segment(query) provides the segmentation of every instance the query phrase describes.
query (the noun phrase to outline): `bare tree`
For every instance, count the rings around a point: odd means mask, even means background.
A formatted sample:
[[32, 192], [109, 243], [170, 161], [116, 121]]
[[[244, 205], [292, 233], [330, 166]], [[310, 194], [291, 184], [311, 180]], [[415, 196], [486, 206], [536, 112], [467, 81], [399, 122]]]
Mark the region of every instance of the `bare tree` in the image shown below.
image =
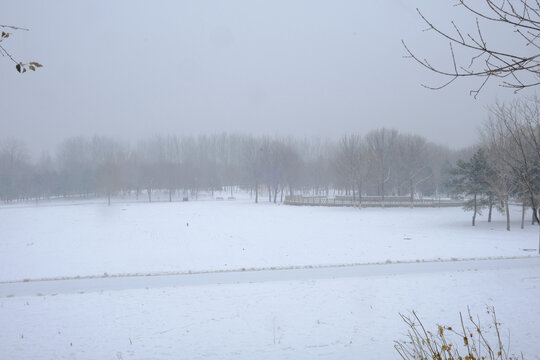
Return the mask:
[[414, 196], [417, 186], [423, 182], [431, 178], [432, 174], [429, 170], [429, 163], [427, 157], [427, 141], [419, 135], [401, 135], [397, 144], [398, 152], [398, 166], [401, 170], [409, 187], [410, 205], [412, 208], [414, 204]]
[[303, 172], [297, 175], [302, 183], [303, 189], [313, 190], [315, 194], [320, 195], [322, 191], [328, 197], [330, 188], [335, 167], [331, 165], [333, 155], [336, 151], [335, 144], [327, 141], [321, 141], [321, 139], [314, 139], [310, 140], [304, 139], [298, 147], [303, 165]]
[[375, 176], [375, 181], [378, 186], [378, 193], [381, 197], [382, 202], [382, 206], [384, 206], [385, 191], [385, 184], [391, 179], [392, 162], [394, 155], [396, 141], [398, 134], [397, 130], [393, 129], [387, 129], [383, 128], [371, 132], [366, 135], [367, 152], [368, 150], [370, 172]]
[[511, 161], [509, 157], [513, 145], [508, 136], [504, 136], [504, 131], [500, 127], [500, 122], [499, 124], [490, 119], [485, 125], [482, 134], [483, 140], [485, 144], [490, 162], [495, 172], [496, 176], [492, 176], [486, 179], [490, 186], [492, 188], [503, 205], [504, 212], [506, 216], [506, 227], [507, 231], [511, 230], [510, 222], [509, 201], [510, 195], [516, 192], [516, 183], [514, 174], [510, 165]]
[[88, 195], [95, 187], [95, 175], [92, 169], [91, 147], [90, 142], [86, 137], [74, 137], [64, 140], [58, 147], [56, 153], [56, 160], [59, 170], [59, 175], [61, 182], [61, 192], [63, 196], [76, 195]]
[[[490, 78], [499, 78], [501, 86], [513, 89], [518, 91], [524, 88], [540, 85], [540, 2], [523, 0], [487, 0], [480, 2], [468, 0], [458, 0], [457, 6], [464, 8], [469, 14], [475, 16], [474, 31], [468, 32], [451, 20], [453, 31], [446, 31], [426, 18], [418, 8], [418, 13], [427, 26], [427, 30], [433, 31], [449, 43], [449, 51], [452, 64], [451, 68], [444, 69], [419, 56], [409, 48], [402, 39], [403, 44], [409, 57], [431, 71], [449, 77], [448, 81], [439, 86], [424, 86], [431, 89], [442, 89], [459, 78], [472, 77], [482, 79], [479, 87], [469, 92], [476, 97]], [[514, 33], [523, 46], [518, 50], [507, 50], [496, 48], [493, 44], [493, 37], [489, 38], [482, 30], [481, 24], [491, 23], [508, 33]], [[465, 50], [466, 54], [463, 58], [456, 56], [455, 47]]]
[[180, 144], [179, 139], [175, 136], [169, 136], [165, 137], [160, 137], [156, 139], [161, 150], [158, 162], [158, 169], [161, 179], [160, 186], [168, 190], [168, 194], [169, 202], [172, 202], [172, 196], [179, 186], [180, 166]]
[[122, 186], [123, 182], [122, 175], [122, 167], [125, 162], [127, 152], [121, 144], [110, 138], [95, 136], [92, 140], [91, 144], [92, 150], [92, 161], [96, 178], [96, 191], [104, 192], [107, 197], [108, 205], [111, 205], [111, 196], [115, 194]]
[[48, 152], [42, 152], [42, 153], [33, 171], [32, 188], [31, 194], [37, 201], [42, 197], [49, 198], [53, 195], [56, 195], [58, 190], [58, 182], [57, 173], [55, 169], [53, 159]]
[[360, 135], [354, 134], [342, 137], [337, 146], [337, 152], [335, 155], [334, 166], [336, 173], [339, 177], [339, 181], [352, 190], [353, 199], [353, 203], [356, 203], [356, 189], [358, 189], [358, 203], [361, 207], [362, 199], [362, 186], [367, 170], [365, 145]]
[[25, 144], [14, 139], [10, 139], [0, 146], [0, 198], [6, 202], [10, 202], [16, 199], [26, 198], [28, 195], [28, 186], [30, 171], [29, 157], [27, 148]]
[[293, 173], [298, 165], [299, 157], [290, 144], [285, 143], [285, 141], [276, 139], [272, 140], [265, 138], [262, 143], [262, 163], [264, 164], [262, 173], [269, 192], [269, 201], [272, 201], [272, 194], [273, 196], [273, 202], [277, 203], [277, 195], [280, 190], [283, 192], [284, 187], [288, 185], [290, 186], [291, 181], [294, 177]]
[[148, 140], [144, 141], [140, 141], [137, 145], [138, 162], [137, 163], [139, 170], [137, 176], [140, 182], [140, 187], [147, 190], [148, 202], [152, 202], [152, 193], [155, 188], [159, 187], [159, 182], [160, 178], [158, 169], [160, 156], [161, 156], [160, 149], [155, 140], [153, 141]]
[[497, 104], [491, 108], [492, 116], [487, 126], [490, 139], [492, 143], [498, 142], [505, 147], [499, 151], [504, 153], [498, 157], [512, 173], [522, 189], [522, 200], [530, 206], [533, 212], [534, 221], [538, 222], [538, 210], [539, 206], [538, 195], [540, 191], [540, 119], [539, 98], [517, 100], [509, 104]]
[[255, 203], [258, 203], [259, 197], [259, 187], [261, 183], [262, 179], [262, 148], [261, 144], [259, 140], [254, 138], [248, 138], [243, 146], [242, 157], [242, 162], [243, 168], [246, 174], [247, 180], [251, 189], [255, 191]]
[[426, 144], [427, 160], [431, 174], [431, 178], [432, 192], [435, 197], [439, 199], [441, 192], [446, 191], [446, 184], [450, 175], [449, 173], [452, 166], [450, 159], [452, 151], [445, 147], [429, 142]]
[[281, 148], [280, 156], [281, 160], [280, 161], [283, 173], [281, 191], [281, 202], [283, 202], [283, 193], [286, 186], [289, 190], [289, 194], [293, 195], [293, 189], [300, 183], [300, 175], [304, 168], [303, 162], [293, 140], [289, 138], [283, 142], [283, 146]]

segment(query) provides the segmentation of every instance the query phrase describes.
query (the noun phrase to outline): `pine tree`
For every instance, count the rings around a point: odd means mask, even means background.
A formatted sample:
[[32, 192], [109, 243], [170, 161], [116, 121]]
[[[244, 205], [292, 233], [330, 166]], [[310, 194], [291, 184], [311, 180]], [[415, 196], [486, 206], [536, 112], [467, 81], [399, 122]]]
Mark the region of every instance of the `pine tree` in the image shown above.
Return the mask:
[[487, 180], [490, 176], [493, 176], [493, 170], [489, 165], [483, 149], [478, 149], [469, 161], [458, 160], [456, 167], [451, 170], [452, 179], [448, 185], [451, 189], [453, 194], [460, 196], [465, 196], [472, 197], [464, 203], [464, 210], [473, 210], [472, 226], [475, 226], [476, 215], [481, 213], [481, 209], [487, 205], [489, 201], [488, 199], [491, 192], [489, 184]]

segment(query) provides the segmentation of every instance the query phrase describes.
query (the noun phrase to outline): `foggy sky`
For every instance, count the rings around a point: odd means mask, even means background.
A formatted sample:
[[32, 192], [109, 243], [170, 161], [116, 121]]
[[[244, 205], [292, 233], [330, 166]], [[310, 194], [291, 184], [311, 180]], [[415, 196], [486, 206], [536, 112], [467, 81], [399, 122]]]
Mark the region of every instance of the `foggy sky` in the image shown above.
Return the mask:
[[[448, 43], [431, 32], [421, 32], [425, 28], [414, 9], [418, 7], [435, 22], [447, 28], [452, 18], [462, 25], [474, 23], [474, 19], [445, 1], [283, 1], [81, 1], [5, 1], [0, 4], [0, 23], [31, 28], [30, 32], [15, 32], [2, 44], [22, 61], [38, 61], [46, 66], [35, 73], [18, 74], [8, 58], [0, 58], [0, 79], [2, 86], [0, 101], [0, 139], [15, 137], [28, 143], [32, 151], [50, 150], [69, 135], [106, 135], [128, 140], [158, 134], [194, 135], [227, 132], [275, 135], [311, 136], [335, 138], [350, 132], [364, 133], [383, 126], [421, 135], [435, 142], [455, 148], [472, 144], [477, 140], [477, 128], [487, 117], [486, 106], [515, 97], [512, 91], [498, 87], [496, 81], [491, 81], [476, 100], [468, 92], [479, 85], [479, 81], [460, 81], [440, 91], [427, 90], [419, 84], [441, 85], [444, 81], [404, 56], [402, 38], [421, 56], [443, 65], [449, 65]], [[512, 43], [507, 34], [494, 29], [489, 35], [495, 41]]]

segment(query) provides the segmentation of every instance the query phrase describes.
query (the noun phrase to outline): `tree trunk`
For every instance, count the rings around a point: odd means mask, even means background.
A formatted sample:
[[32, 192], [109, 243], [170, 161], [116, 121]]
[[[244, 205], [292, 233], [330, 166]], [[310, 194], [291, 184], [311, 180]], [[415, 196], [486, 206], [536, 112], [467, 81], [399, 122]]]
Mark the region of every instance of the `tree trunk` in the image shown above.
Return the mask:
[[274, 189], [274, 197], [273, 202], [276, 203], [278, 190], [278, 186], [277, 185]]
[[172, 202], [172, 191], [174, 190], [170, 189], [169, 190], [169, 202]]
[[381, 201], [381, 206], [384, 207], [384, 178], [381, 184], [381, 197], [382, 203]]
[[358, 191], [359, 203], [358, 207], [361, 208], [362, 208], [362, 183], [361, 181], [358, 185]]
[[152, 196], [151, 191], [152, 193], [151, 188], [149, 188], [147, 189], [148, 199], [151, 204], [152, 200]]
[[504, 199], [504, 203], [506, 215], [506, 223], [507, 223], [506, 227], [507, 231], [510, 231], [510, 220], [509, 203], [509, 198], [508, 194], [506, 194]]
[[255, 203], [258, 203], [258, 184], [256, 184], [255, 187]]
[[524, 229], [525, 216], [525, 212], [526, 206], [525, 208], [525, 203], [523, 203], [522, 206], [522, 214], [521, 225], [521, 229]]
[[473, 211], [472, 226], [475, 226], [475, 223], [477, 211], [477, 196], [478, 195], [474, 194], [473, 207]]
[[414, 206], [414, 185], [412, 177], [410, 180], [410, 207], [413, 208]]
[[493, 203], [491, 198], [490, 197], [489, 204], [488, 219], [488, 223], [491, 223], [492, 215], [492, 211]]

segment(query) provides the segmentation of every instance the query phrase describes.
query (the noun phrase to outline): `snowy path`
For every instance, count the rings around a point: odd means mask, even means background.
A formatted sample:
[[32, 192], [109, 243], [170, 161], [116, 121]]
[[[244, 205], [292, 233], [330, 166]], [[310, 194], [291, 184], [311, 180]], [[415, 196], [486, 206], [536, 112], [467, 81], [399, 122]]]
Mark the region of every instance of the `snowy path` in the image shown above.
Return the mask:
[[[495, 306], [506, 336], [511, 333], [511, 351], [523, 352], [525, 359], [540, 360], [540, 344], [537, 337], [540, 312], [537, 303], [540, 296], [540, 258], [376, 265], [296, 270], [256, 271], [141, 277], [88, 279], [1, 284], [0, 304], [0, 359], [199, 359], [203, 360], [236, 359], [397, 359], [392, 340], [402, 338], [406, 328], [398, 316], [413, 309], [417, 311], [431, 330], [438, 323], [456, 327], [459, 314], [470, 306], [472, 312], [486, 320], [485, 305]], [[7, 291], [14, 291], [14, 297], [4, 297]], [[45, 296], [35, 296], [39, 291]]]
[[540, 257], [529, 257], [525, 258], [485, 259], [454, 261], [441, 261], [410, 263], [348, 265], [326, 266], [313, 266], [301, 268], [266, 269], [251, 269], [243, 271], [223, 271], [192, 273], [132, 275], [83, 278], [75, 278], [10, 282], [0, 282], [0, 297], [29, 296], [36, 295], [40, 296], [62, 294], [141, 289], [153, 289], [169, 287], [251, 283], [257, 283], [277, 281], [295, 281], [329, 279], [418, 274], [424, 274], [442, 272], [484, 271], [507, 269], [526, 269], [532, 274], [536, 274], [540, 279]]

